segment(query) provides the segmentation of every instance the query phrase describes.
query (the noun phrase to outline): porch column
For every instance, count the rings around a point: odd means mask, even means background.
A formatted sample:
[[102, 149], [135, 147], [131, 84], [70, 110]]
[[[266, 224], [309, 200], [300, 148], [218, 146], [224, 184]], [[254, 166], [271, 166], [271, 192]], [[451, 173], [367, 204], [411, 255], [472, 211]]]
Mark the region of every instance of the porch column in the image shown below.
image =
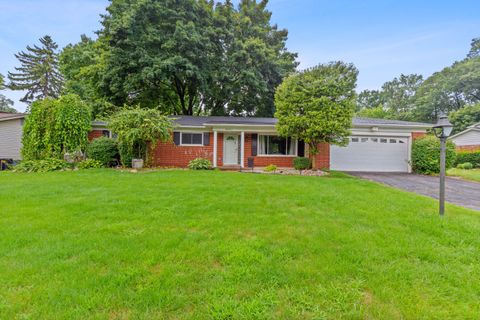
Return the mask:
[[244, 162], [245, 146], [245, 134], [243, 130], [241, 133], [241, 157], [240, 155], [241, 160], [240, 162], [241, 168], [244, 168]]
[[217, 132], [218, 131], [214, 130], [213, 151], [213, 166], [214, 168], [217, 167], [217, 140], [218, 142]]

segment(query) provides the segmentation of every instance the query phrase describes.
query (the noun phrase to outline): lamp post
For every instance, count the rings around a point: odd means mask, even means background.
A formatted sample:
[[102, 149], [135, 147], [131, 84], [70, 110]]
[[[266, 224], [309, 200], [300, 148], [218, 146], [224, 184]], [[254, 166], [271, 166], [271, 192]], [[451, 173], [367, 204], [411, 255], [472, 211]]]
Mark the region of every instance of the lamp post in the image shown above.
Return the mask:
[[433, 128], [436, 137], [440, 139], [440, 182], [439, 205], [439, 210], [440, 216], [444, 216], [445, 208], [445, 187], [446, 165], [446, 143], [447, 139], [450, 135], [453, 129], [453, 125], [449, 121], [447, 116], [442, 112], [439, 116], [438, 120], [436, 124]]

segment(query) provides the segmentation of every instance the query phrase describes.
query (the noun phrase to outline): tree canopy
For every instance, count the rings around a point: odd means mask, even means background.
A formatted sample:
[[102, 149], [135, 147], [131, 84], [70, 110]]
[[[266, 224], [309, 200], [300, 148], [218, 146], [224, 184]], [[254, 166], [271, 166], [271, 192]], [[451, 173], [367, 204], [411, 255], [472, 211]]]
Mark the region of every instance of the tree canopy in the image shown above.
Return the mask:
[[[66, 92], [72, 92], [95, 104], [105, 101], [117, 106], [138, 105], [143, 108], [155, 108], [169, 114], [196, 114], [273, 116], [274, 111], [274, 91], [285, 76], [295, 71], [297, 55], [286, 50], [287, 31], [271, 24], [271, 14], [266, 8], [268, 1], [241, 0], [237, 7], [229, 0], [217, 3], [205, 0], [171, 0], [159, 1], [153, 0], [135, 1], [113, 0], [102, 19], [102, 28], [96, 41], [83, 37], [80, 43], [66, 47], [60, 57], [61, 69], [66, 79]], [[101, 106], [93, 113], [112, 112], [109, 108]]]
[[416, 106], [416, 94], [423, 81], [423, 76], [415, 74], [407, 75], [401, 74], [400, 77], [394, 79], [383, 84], [381, 90], [364, 90], [358, 95], [357, 102], [357, 108], [359, 116], [372, 117], [405, 120], [414, 120], [414, 113]]
[[304, 71], [289, 77], [278, 87], [275, 97], [276, 111], [275, 115], [278, 119], [277, 130], [281, 136], [298, 138], [309, 145], [310, 155], [317, 154], [317, 144], [323, 142], [340, 145], [346, 144], [349, 135], [355, 108], [355, 90], [358, 72], [354, 65], [341, 62], [331, 62]]
[[39, 40], [42, 45], [27, 46], [26, 50], [14, 55], [22, 65], [19, 67], [15, 67], [16, 72], [9, 72], [8, 75], [9, 82], [8, 87], [13, 90], [27, 90], [27, 94], [20, 100], [26, 103], [30, 103], [38, 99], [51, 98], [55, 98], [59, 96], [62, 88], [63, 79], [58, 69], [58, 52], [57, 54], [58, 45], [53, 41], [51, 37], [47, 35]]

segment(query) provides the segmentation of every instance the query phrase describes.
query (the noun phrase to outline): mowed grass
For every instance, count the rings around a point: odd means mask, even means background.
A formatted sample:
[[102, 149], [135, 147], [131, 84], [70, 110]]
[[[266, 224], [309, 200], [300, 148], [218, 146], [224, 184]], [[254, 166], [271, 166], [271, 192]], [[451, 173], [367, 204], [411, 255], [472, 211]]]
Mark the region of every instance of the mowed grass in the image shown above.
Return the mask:
[[475, 169], [467, 170], [454, 168], [449, 170], [448, 171], [448, 175], [460, 177], [464, 179], [473, 181], [480, 182], [480, 169]]
[[327, 178], [214, 172], [165, 171], [133, 174], [109, 169], [37, 174], [0, 173], [0, 318], [9, 319], [478, 319], [480, 312], [480, 213], [447, 205], [447, 216], [441, 220], [437, 215], [437, 201], [339, 174]]

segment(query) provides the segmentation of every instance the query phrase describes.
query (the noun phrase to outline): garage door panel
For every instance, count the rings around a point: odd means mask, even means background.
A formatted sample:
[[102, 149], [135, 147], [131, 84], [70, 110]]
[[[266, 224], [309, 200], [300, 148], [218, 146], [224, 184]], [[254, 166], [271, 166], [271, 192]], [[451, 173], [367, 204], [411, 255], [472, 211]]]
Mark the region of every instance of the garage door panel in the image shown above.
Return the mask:
[[334, 146], [331, 147], [331, 169], [342, 171], [365, 171], [388, 172], [408, 172], [408, 138], [382, 137], [372, 137], [352, 136], [348, 146], [344, 147]]

